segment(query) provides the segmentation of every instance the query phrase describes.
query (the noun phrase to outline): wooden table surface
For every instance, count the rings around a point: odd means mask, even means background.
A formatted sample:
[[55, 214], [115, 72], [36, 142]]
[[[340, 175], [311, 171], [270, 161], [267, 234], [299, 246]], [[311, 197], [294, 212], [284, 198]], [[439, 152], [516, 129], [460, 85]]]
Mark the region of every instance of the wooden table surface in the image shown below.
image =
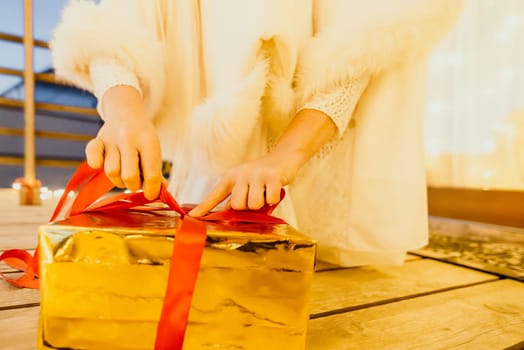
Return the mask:
[[[308, 349], [317, 350], [372, 349], [524, 349], [524, 283], [490, 274], [408, 254], [404, 266], [384, 267], [342, 268], [319, 262], [313, 284], [308, 342]], [[19, 289], [0, 281], [0, 350], [32, 350], [36, 348], [39, 295], [35, 290]], [[17, 205], [16, 193], [9, 190], [0, 190], [0, 251], [13, 248], [31, 249], [35, 246], [37, 227], [48, 220], [53, 206], [53, 200], [45, 201], [41, 207], [21, 207]], [[1, 270], [15, 277], [16, 272], [1, 265]]]

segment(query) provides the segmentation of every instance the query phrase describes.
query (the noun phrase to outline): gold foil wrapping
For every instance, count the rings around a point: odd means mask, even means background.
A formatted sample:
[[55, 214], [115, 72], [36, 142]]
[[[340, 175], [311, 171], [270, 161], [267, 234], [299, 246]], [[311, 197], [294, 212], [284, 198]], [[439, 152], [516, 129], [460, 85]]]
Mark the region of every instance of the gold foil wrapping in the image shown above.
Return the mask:
[[[80, 226], [73, 222], [66, 222], [40, 227], [41, 281], [40, 349], [95, 349], [106, 350], [153, 349], [156, 332], [166, 286], [176, 217], [137, 218], [139, 214], [130, 214], [129, 221], [123, 227], [109, 226], [101, 214], [83, 214], [82, 222], [94, 223]], [[310, 287], [314, 268], [315, 244], [287, 225], [262, 226], [252, 225], [238, 225], [230, 228], [208, 226], [208, 234], [190, 314], [184, 349], [265, 349], [305, 349]], [[252, 233], [260, 228], [265, 234]]]

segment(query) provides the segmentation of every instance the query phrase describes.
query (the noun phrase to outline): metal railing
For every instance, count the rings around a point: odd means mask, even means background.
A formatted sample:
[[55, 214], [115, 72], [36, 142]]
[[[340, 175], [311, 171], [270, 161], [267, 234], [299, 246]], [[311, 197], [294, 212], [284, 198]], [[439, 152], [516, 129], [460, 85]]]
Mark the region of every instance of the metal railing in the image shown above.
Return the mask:
[[24, 129], [20, 129], [0, 127], [0, 135], [24, 137], [24, 156], [0, 155], [0, 165], [24, 165], [24, 178], [30, 182], [36, 182], [36, 166], [46, 166], [73, 167], [79, 164], [79, 160], [66, 159], [57, 157], [52, 159], [36, 157], [35, 146], [35, 138], [45, 138], [69, 141], [78, 141], [85, 142], [93, 136], [70, 133], [35, 130], [35, 111], [44, 111], [86, 116], [97, 116], [97, 109], [41, 102], [36, 102], [34, 97], [35, 81], [56, 84], [63, 84], [51, 73], [34, 73], [33, 68], [33, 53], [34, 47], [49, 49], [49, 42], [33, 39], [33, 8], [32, 0], [24, 0], [24, 36], [19, 36], [6, 33], [0, 33], [0, 40], [24, 45], [24, 52], [25, 58], [24, 71], [0, 66], [0, 75], [7, 75], [21, 77], [24, 82], [24, 100], [0, 97], [0, 107], [17, 108], [24, 108]]

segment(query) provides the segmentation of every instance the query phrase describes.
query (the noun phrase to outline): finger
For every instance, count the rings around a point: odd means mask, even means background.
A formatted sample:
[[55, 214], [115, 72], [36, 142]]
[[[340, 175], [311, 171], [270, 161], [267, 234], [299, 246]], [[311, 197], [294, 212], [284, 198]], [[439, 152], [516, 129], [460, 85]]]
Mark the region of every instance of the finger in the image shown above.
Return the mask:
[[265, 202], [271, 205], [278, 204], [280, 200], [280, 194], [282, 186], [280, 182], [276, 181], [268, 181], [265, 186]]
[[119, 149], [113, 146], [105, 148], [104, 170], [107, 176], [116, 187], [124, 188], [125, 186], [121, 178], [120, 173], [120, 154]]
[[201, 204], [196, 207], [189, 212], [189, 215], [196, 217], [202, 216], [206, 214], [224, 200], [231, 192], [231, 182], [229, 179], [225, 179], [220, 182], [204, 200]]
[[242, 181], [235, 183], [231, 193], [231, 207], [235, 210], [243, 210], [247, 209], [247, 202], [248, 198], [249, 186], [247, 182]]
[[231, 200], [229, 200], [226, 202], [225, 209], [225, 210], [229, 210], [232, 209], [231, 204]]
[[140, 163], [143, 180], [143, 188], [145, 197], [152, 200], [158, 197], [161, 186], [165, 181], [162, 175], [162, 160], [160, 146], [157, 140], [156, 140], [141, 148], [139, 157], [140, 159]]
[[257, 210], [263, 207], [265, 203], [265, 194], [264, 196], [265, 189], [265, 185], [261, 178], [256, 178], [250, 182], [249, 186], [248, 201], [248, 208], [252, 210]]
[[90, 167], [95, 169], [99, 169], [103, 167], [104, 163], [104, 145], [103, 141], [97, 138], [93, 138], [95, 139], [90, 140], [86, 146], [85, 151], [87, 162]]
[[129, 148], [122, 151], [121, 158], [121, 178], [128, 189], [132, 191], [138, 191], [141, 187], [139, 158], [137, 150], [132, 148]]

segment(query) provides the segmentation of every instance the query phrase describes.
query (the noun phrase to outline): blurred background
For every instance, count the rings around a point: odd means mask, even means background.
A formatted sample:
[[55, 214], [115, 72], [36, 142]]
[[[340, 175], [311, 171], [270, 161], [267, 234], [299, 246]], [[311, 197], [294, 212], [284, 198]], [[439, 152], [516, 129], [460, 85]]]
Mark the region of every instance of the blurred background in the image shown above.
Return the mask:
[[[430, 59], [425, 116], [427, 174], [430, 198], [430, 211], [439, 206], [437, 202], [443, 198], [459, 203], [465, 192], [449, 192], [449, 188], [478, 190], [485, 194], [500, 191], [519, 193], [524, 189], [524, 44], [524, 0], [466, 0], [466, 6], [456, 27], [434, 51]], [[89, 93], [58, 84], [54, 79], [48, 43], [66, 0], [33, 1], [33, 29], [35, 41], [33, 66], [35, 74], [36, 176], [50, 191], [61, 188], [84, 156], [84, 145], [96, 132], [101, 124], [95, 112], [96, 100]], [[24, 124], [23, 109], [24, 91], [23, 0], [0, 0], [0, 188], [11, 187], [14, 180], [24, 175]], [[501, 200], [507, 202], [507, 196]]]
[[[84, 156], [84, 147], [87, 141], [95, 135], [101, 123], [94, 110], [96, 99], [88, 93], [58, 84], [54, 80], [50, 51], [47, 44], [60, 18], [61, 11], [67, 0], [33, 0], [33, 31], [35, 40], [33, 63], [35, 75], [35, 89], [36, 113], [35, 117], [36, 137], [36, 176], [47, 187], [54, 190], [63, 187], [77, 165]], [[10, 187], [15, 179], [23, 176], [24, 138], [23, 134], [24, 124], [23, 108], [24, 92], [24, 47], [22, 40], [24, 29], [24, 0], [0, 0], [0, 188]]]
[[431, 186], [443, 186], [524, 190], [524, 44], [524, 0], [469, 0], [459, 22], [452, 32], [433, 53], [430, 63], [425, 119], [426, 123], [426, 148], [428, 167], [428, 181]]

